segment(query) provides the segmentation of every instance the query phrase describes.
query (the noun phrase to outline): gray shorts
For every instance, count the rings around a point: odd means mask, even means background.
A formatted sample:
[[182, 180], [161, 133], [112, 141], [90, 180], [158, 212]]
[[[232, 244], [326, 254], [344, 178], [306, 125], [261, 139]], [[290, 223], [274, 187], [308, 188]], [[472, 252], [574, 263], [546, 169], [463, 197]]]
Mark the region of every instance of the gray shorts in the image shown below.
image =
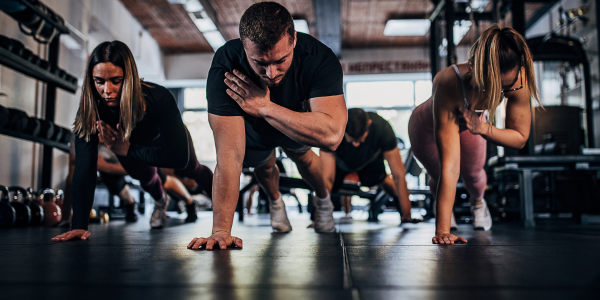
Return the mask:
[[[255, 168], [260, 167], [266, 164], [269, 160], [275, 156], [275, 148], [268, 150], [259, 150], [245, 148], [245, 155], [243, 163], [243, 167], [251, 167]], [[293, 143], [285, 143], [288, 145], [281, 145], [284, 151], [291, 153], [295, 153], [302, 154], [307, 152], [311, 150], [312, 147], [295, 142]]]

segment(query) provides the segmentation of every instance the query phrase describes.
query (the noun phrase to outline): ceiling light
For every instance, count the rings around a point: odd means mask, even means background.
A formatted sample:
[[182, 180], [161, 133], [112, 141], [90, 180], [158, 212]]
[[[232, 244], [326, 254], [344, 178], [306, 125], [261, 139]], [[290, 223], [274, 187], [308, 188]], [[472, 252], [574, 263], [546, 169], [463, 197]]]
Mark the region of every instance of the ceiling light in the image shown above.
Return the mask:
[[217, 49], [226, 43], [225, 39], [223, 37], [220, 33], [219, 31], [211, 31], [209, 32], [204, 32], [203, 34], [206, 39], [216, 52]]
[[471, 21], [464, 20], [462, 21], [455, 21], [454, 27], [453, 28], [454, 44], [457, 46], [469, 30], [471, 26]]
[[404, 19], [400, 20], [396, 19], [392, 19], [387, 21], [384, 31], [384, 36], [421, 36], [425, 35], [428, 31], [431, 23], [428, 19]]
[[306, 20], [302, 19], [295, 19], [294, 21], [293, 19], [295, 30], [298, 32], [309, 34], [309, 30], [308, 25]]
[[218, 30], [214, 23], [208, 15], [201, 5], [198, 0], [188, 0], [184, 5], [189, 14], [197, 28], [201, 31], [203, 35], [214, 50], [216, 52], [218, 48], [225, 44], [225, 40], [222, 35]]

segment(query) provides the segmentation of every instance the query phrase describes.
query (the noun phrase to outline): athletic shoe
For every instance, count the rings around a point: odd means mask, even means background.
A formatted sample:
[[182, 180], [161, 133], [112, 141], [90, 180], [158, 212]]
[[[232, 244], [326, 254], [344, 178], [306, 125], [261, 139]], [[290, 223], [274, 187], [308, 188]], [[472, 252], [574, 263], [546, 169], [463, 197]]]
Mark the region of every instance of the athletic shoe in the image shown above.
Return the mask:
[[[327, 203], [323, 205], [319, 205], [318, 203], [315, 203], [315, 208], [314, 214], [315, 218], [314, 223], [314, 228], [315, 232], [330, 233], [335, 231], [335, 221], [333, 217], [333, 211], [334, 207], [331, 201], [327, 201]], [[316, 201], [316, 197], [315, 196], [315, 202], [320, 202]]]
[[490, 230], [492, 226], [492, 220], [490, 212], [486, 202], [483, 198], [482, 200], [482, 204], [478, 205], [471, 206], [471, 211], [473, 215], [473, 225], [476, 230]]
[[270, 201], [270, 214], [271, 224], [273, 231], [278, 232], [288, 232], [292, 230], [292, 228], [286, 213], [285, 204], [281, 198], [275, 201]]
[[156, 229], [161, 228], [165, 226], [167, 221], [166, 210], [170, 201], [170, 196], [166, 193], [164, 193], [162, 198], [157, 201], [155, 199], [155, 206], [150, 221], [151, 228]]
[[126, 214], [125, 218], [126, 222], [137, 222], [138, 218], [137, 212], [138, 208], [138, 207], [137, 203], [134, 202], [133, 204], [129, 204], [125, 205]]
[[196, 204], [194, 201], [192, 204], [188, 204], [186, 205], [187, 217], [185, 220], [186, 223], [190, 223], [195, 222], [198, 218], [196, 208]]

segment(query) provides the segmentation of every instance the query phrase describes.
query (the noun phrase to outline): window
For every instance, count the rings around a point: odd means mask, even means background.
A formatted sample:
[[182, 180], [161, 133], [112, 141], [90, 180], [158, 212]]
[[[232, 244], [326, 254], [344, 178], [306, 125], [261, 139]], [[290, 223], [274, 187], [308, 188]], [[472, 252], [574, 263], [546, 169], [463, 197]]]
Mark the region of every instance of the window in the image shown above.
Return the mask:
[[192, 88], [183, 88], [179, 94], [183, 96], [183, 99], [178, 100], [183, 103], [182, 110], [182, 118], [190, 133], [198, 160], [203, 163], [212, 162], [216, 162], [216, 152], [213, 134], [208, 122], [208, 118], [206, 92], [206, 88], [202, 87], [196, 87]]
[[346, 84], [346, 95], [347, 107], [376, 107], [389, 108], [399, 106], [414, 106], [414, 81], [375, 81], [373, 82], [350, 82]]
[[186, 88], [183, 90], [183, 94], [184, 108], [187, 109], [207, 109], [206, 88]]
[[431, 97], [432, 93], [432, 81], [430, 80], [419, 80], [415, 82], [415, 106], [417, 106], [428, 100]]

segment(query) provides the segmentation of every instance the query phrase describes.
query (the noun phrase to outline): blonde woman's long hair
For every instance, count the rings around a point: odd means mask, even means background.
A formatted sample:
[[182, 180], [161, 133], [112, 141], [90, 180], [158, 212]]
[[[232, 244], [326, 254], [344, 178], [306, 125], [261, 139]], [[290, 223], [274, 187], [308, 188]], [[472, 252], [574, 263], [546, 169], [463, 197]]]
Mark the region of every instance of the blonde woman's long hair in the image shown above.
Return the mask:
[[475, 103], [472, 107], [480, 105], [488, 108], [489, 119], [493, 120], [494, 115], [497, 108], [502, 100], [502, 88], [501, 75], [509, 72], [513, 70], [517, 67], [524, 67], [524, 73], [519, 69], [519, 76], [525, 75], [527, 86], [522, 87], [528, 89], [531, 97], [539, 103], [539, 93], [536, 84], [532, 56], [524, 38], [512, 28], [508, 27], [501, 28], [494, 24], [483, 32], [483, 33], [473, 45], [470, 50], [469, 57], [469, 61], [473, 66], [473, 83], [475, 90], [479, 92], [483, 97], [478, 97], [480, 102], [487, 102], [485, 103]]
[[89, 58], [85, 73], [79, 107], [74, 124], [73, 131], [78, 137], [83, 138], [88, 142], [92, 135], [97, 134], [96, 125], [96, 121], [99, 121], [98, 106], [101, 102], [102, 98], [96, 89], [92, 73], [94, 67], [100, 63], [110, 63], [123, 69], [123, 80], [120, 101], [120, 118], [119, 122], [124, 140], [129, 140], [131, 133], [137, 122], [141, 121], [145, 113], [146, 105], [144, 100], [141, 86], [143, 81], [138, 77], [137, 67], [134, 58], [129, 48], [123, 43], [119, 41], [106, 42], [100, 44], [95, 48]]

